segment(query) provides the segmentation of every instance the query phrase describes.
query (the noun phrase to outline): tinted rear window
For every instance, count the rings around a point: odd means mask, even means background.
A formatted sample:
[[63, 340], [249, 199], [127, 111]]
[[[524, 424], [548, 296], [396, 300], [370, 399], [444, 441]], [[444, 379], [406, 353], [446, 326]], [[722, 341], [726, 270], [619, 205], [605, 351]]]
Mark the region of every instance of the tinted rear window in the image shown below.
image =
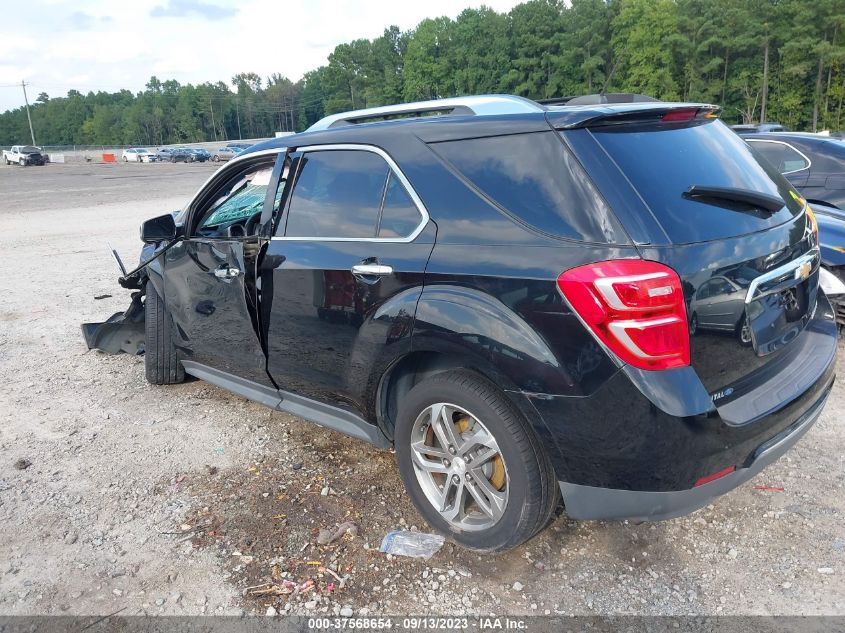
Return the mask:
[[545, 233], [573, 240], [604, 243], [627, 243], [627, 238], [609, 206], [598, 192], [585, 172], [555, 133], [551, 131], [435, 143], [430, 146], [489, 200], [509, 214]]
[[[673, 243], [684, 243], [714, 240], [756, 232], [784, 223], [800, 213], [803, 207], [790, 195], [790, 184], [764, 159], [758, 158], [745, 142], [720, 121], [713, 121], [681, 128], [627, 127], [593, 129], [595, 137], [625, 174], [642, 197]], [[779, 196], [784, 200], [784, 208], [770, 215], [746, 213], [682, 197], [692, 185], [708, 187], [727, 187], [757, 191]]]

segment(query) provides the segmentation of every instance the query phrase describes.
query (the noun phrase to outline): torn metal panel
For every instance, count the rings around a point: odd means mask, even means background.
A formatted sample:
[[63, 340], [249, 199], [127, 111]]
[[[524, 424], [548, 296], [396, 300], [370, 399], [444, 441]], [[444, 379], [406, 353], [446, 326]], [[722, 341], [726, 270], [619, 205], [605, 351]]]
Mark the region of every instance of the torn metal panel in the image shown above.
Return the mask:
[[105, 322], [97, 323], [83, 323], [81, 327], [88, 349], [96, 349], [109, 354], [127, 353], [135, 356], [144, 352], [145, 330], [145, 312], [142, 292], [133, 292], [131, 305], [125, 312], [116, 313]]

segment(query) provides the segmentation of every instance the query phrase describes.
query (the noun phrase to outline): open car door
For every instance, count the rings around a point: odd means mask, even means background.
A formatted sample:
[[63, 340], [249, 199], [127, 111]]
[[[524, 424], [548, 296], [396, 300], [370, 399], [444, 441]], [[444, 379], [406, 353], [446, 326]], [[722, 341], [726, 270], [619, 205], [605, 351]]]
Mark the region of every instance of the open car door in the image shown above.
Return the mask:
[[266, 371], [266, 358], [259, 334], [258, 295], [260, 290], [256, 285], [256, 264], [266, 239], [261, 236], [261, 217], [266, 205], [277, 205], [276, 185], [285, 154], [265, 155], [232, 163], [221, 170], [195, 199], [186, 219], [186, 238], [167, 252], [164, 265], [164, 299], [175, 325], [181, 359], [188, 373], [213, 382], [240, 381], [242, 389], [248, 386], [243, 379], [267, 388], [266, 397], [252, 395], [266, 402], [274, 396], [276, 390]]

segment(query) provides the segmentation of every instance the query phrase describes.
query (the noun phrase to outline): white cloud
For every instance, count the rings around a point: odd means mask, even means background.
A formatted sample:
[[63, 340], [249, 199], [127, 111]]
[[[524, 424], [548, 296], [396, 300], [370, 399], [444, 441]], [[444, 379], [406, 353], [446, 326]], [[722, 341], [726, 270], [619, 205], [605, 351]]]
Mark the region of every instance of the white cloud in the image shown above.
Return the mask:
[[[141, 91], [150, 76], [194, 83], [222, 81], [229, 83], [232, 76], [240, 72], [255, 72], [264, 77], [276, 72], [296, 80], [308, 71], [326, 63], [328, 55], [337, 44], [359, 38], [377, 38], [385, 28], [395, 23], [404, 31], [415, 27], [424, 17], [455, 16], [466, 7], [484, 4], [498, 11], [509, 11], [519, 0], [432, 0], [422, 3], [387, 0], [243, 0], [150, 0], [146, 2], [115, 2], [107, 0], [82, 0], [72, 4], [51, 0], [34, 0], [25, 3], [17, 2], [5, 6], [0, 35], [5, 57], [0, 63], [0, 87], [27, 80], [34, 94], [43, 91], [53, 96], [62, 96], [70, 89], [115, 91], [122, 88]], [[22, 92], [11, 87], [0, 88], [0, 112], [23, 104]]]

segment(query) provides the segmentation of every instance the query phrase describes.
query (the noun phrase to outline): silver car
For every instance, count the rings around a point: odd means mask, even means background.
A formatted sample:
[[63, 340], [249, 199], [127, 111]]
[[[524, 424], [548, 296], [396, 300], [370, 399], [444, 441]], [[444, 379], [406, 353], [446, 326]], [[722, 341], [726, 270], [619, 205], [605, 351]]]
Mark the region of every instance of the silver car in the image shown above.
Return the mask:
[[222, 147], [212, 152], [211, 160], [215, 162], [227, 161], [233, 158], [238, 155], [242, 151], [238, 148], [228, 147]]

